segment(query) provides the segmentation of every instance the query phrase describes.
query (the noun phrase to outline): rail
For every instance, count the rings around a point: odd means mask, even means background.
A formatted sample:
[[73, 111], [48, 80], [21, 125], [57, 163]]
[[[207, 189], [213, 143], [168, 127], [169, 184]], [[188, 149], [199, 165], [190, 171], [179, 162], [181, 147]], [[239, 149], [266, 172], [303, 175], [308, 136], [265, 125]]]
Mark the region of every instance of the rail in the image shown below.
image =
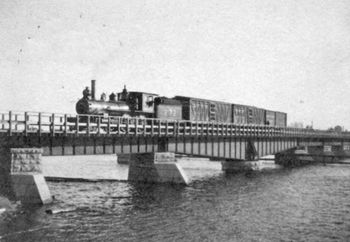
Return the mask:
[[0, 133], [5, 133], [9, 135], [40, 135], [48, 134], [53, 136], [58, 135], [74, 135], [78, 136], [83, 135], [115, 135], [120, 136], [124, 135], [141, 136], [207, 136], [230, 137], [299, 137], [322, 138], [350, 138], [350, 132], [344, 132], [340, 133], [321, 130], [316, 130], [287, 127], [275, 127], [263, 125], [203, 122], [180, 120], [165, 120], [148, 118], [148, 119], [116, 117], [109, 116], [105, 117], [94, 115], [77, 115], [29, 112], [10, 112], [0, 112]]

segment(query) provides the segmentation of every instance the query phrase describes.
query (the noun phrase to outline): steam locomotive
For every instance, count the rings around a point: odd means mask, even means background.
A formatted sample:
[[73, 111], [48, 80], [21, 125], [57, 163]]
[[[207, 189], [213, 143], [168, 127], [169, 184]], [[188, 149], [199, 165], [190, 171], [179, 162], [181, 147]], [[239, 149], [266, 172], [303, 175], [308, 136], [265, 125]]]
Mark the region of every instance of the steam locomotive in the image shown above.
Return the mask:
[[95, 80], [91, 80], [91, 93], [87, 86], [83, 92], [83, 97], [76, 103], [76, 110], [78, 114], [87, 114], [94, 115], [130, 117], [149, 118], [153, 118], [173, 120], [182, 120], [244, 124], [253, 124], [273, 126], [286, 127], [287, 123], [287, 114], [282, 112], [278, 112], [245, 105], [228, 103], [224, 102], [180, 96], [176, 96], [172, 98], [163, 97], [156, 94], [143, 92], [128, 92], [125, 86], [122, 92], [116, 94], [112, 93], [109, 96], [109, 100], [107, 100], [106, 94], [102, 94], [99, 100], [95, 97]]

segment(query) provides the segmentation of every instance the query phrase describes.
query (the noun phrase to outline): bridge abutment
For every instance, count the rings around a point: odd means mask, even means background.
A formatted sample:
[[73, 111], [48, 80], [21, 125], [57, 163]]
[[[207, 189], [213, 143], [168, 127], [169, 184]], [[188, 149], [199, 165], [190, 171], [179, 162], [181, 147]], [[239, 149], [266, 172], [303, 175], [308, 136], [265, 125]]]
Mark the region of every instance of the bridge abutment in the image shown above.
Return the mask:
[[45, 204], [53, 202], [50, 192], [40, 168], [42, 149], [30, 148], [12, 148], [4, 150], [1, 154], [1, 163], [7, 165], [6, 169], [2, 169], [1, 175], [6, 180], [2, 184], [5, 189], [5, 195], [11, 198], [20, 200], [22, 204]]

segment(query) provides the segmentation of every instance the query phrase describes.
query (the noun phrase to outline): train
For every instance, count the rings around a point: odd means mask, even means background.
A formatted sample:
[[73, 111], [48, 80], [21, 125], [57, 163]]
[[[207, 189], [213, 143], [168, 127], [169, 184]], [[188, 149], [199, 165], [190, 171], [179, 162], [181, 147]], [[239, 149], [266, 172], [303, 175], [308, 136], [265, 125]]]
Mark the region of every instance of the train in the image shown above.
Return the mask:
[[152, 93], [142, 92], [128, 91], [125, 86], [122, 92], [116, 94], [112, 92], [109, 96], [108, 101], [106, 94], [102, 93], [100, 99], [96, 99], [96, 80], [91, 80], [91, 93], [87, 86], [83, 92], [83, 96], [76, 104], [76, 111], [78, 114], [112, 116], [147, 118], [152, 118], [172, 120], [181, 120], [205, 122], [230, 123], [239, 124], [251, 124], [282, 127], [287, 127], [287, 113], [269, 110], [252, 106], [197, 98], [181, 96], [177, 96], [169, 98]]

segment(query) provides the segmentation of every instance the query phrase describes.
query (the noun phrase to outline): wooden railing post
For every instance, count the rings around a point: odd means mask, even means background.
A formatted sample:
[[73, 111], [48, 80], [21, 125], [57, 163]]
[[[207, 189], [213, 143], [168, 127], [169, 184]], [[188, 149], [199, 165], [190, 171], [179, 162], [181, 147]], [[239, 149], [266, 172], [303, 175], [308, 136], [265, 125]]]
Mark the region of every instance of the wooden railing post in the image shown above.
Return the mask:
[[266, 126], [264, 125], [260, 127], [260, 132], [262, 137], [265, 137], [266, 130]]
[[267, 136], [268, 138], [269, 134], [270, 126], [266, 126], [265, 136]]
[[51, 117], [51, 135], [54, 136], [55, 134], [55, 114], [53, 113]]
[[39, 138], [41, 136], [42, 132], [42, 115], [40, 112], [38, 115], [38, 130]]
[[6, 129], [5, 128], [5, 122], [4, 124], [5, 120], [5, 114], [3, 114], [1, 115], [2, 125], [2, 130]]
[[199, 124], [201, 125], [201, 129], [200, 130], [201, 136], [204, 136], [204, 123], [202, 122]]
[[86, 133], [89, 137], [90, 133], [90, 115], [85, 116], [87, 117], [86, 124]]
[[19, 130], [18, 129], [18, 114], [15, 114], [15, 131]]
[[28, 134], [28, 114], [26, 111], [24, 114], [24, 133], [26, 137]]
[[158, 119], [158, 136], [161, 136], [162, 132], [161, 131], [161, 121], [162, 120]]
[[192, 135], [193, 121], [190, 121], [190, 133], [189, 133], [191, 137]]
[[100, 128], [101, 130], [101, 117], [98, 117], [97, 124], [97, 134], [100, 135], [100, 130], [101, 132]]
[[180, 136], [181, 134], [181, 125], [182, 125], [181, 121], [177, 120], [177, 136]]
[[186, 122], [182, 122], [182, 135], [185, 136], [186, 134], [186, 129], [187, 123]]
[[129, 135], [129, 125], [130, 119], [129, 118], [125, 119], [127, 120], [126, 127], [126, 134]]
[[178, 135], [178, 120], [175, 120], [173, 123], [173, 135], [177, 137]]
[[12, 111], [9, 111], [9, 136], [13, 135], [12, 134]]
[[154, 134], [154, 119], [151, 119], [151, 136], [155, 135]]
[[62, 123], [63, 117], [59, 117], [60, 121], [59, 120], [60, 124], [60, 126], [59, 129], [61, 133], [63, 131], [63, 127]]
[[167, 137], [169, 133], [168, 130], [169, 126], [168, 125], [168, 120], [166, 120], [166, 129], [165, 134]]
[[143, 122], [143, 136], [146, 136], [147, 134], [147, 125], [146, 127], [147, 120], [144, 119]]
[[134, 122], [135, 126], [134, 124], [135, 128], [134, 135], [137, 136], [138, 134], [138, 120], [139, 122], [138, 118], [134, 118]]
[[108, 116], [107, 119], [107, 133], [109, 136], [111, 132], [109, 131], [111, 131], [110, 128], [111, 128], [110, 125], [110, 116]]
[[68, 130], [67, 118], [67, 114], [65, 114], [64, 117], [64, 136], [67, 136]]
[[117, 134], [120, 135], [121, 133], [121, 124], [122, 120], [119, 116], [118, 119], [117, 118], [118, 122], [117, 126], [118, 124], [117, 129]]
[[76, 115], [76, 128], [75, 126], [76, 130], [76, 134], [78, 137], [79, 133], [79, 115]]

